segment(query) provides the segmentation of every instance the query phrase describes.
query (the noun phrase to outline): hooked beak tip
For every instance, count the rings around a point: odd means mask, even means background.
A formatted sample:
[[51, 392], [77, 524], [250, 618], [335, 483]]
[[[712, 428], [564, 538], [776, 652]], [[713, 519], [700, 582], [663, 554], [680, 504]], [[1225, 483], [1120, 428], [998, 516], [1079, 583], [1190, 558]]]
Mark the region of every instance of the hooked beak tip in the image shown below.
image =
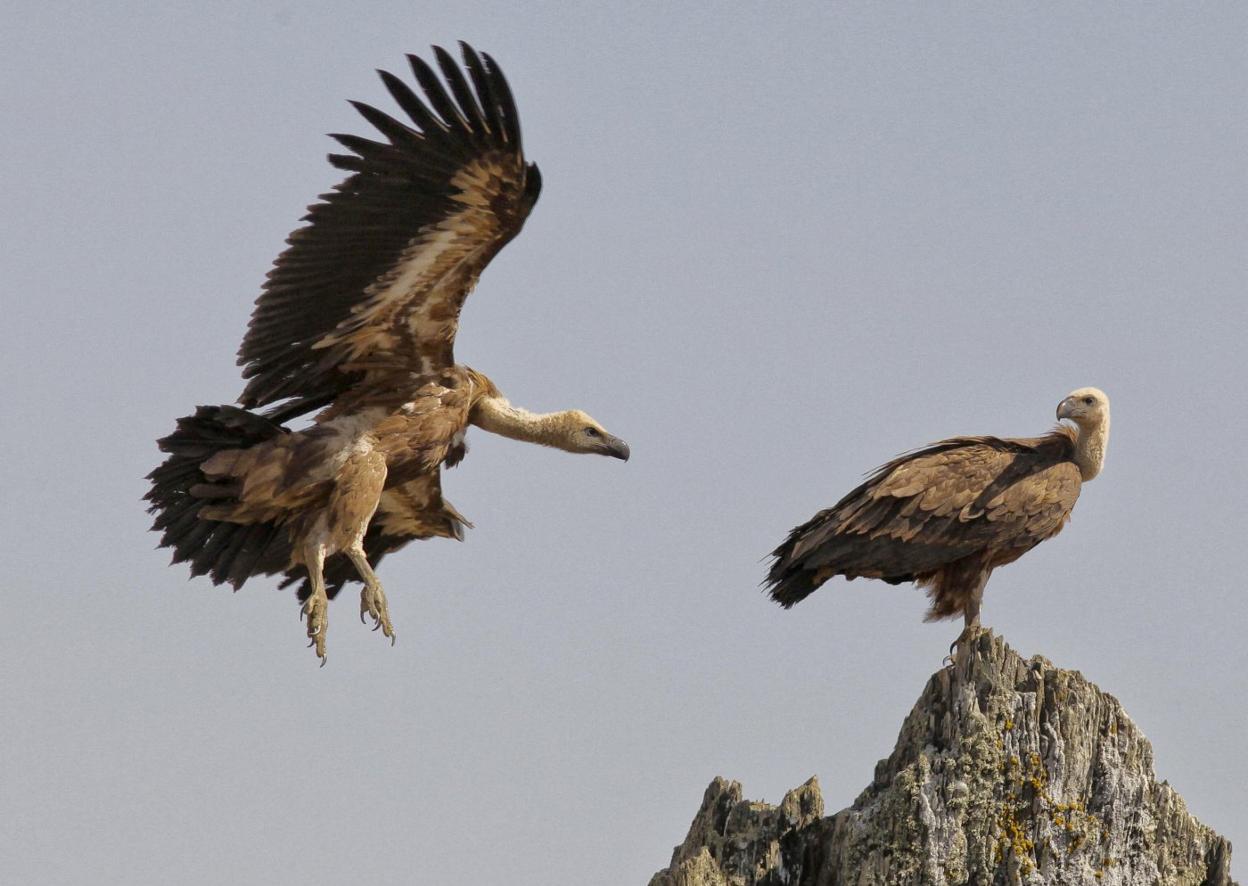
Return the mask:
[[615, 438], [612, 442], [608, 454], [623, 461], [628, 462], [631, 452], [627, 443], [622, 440]]

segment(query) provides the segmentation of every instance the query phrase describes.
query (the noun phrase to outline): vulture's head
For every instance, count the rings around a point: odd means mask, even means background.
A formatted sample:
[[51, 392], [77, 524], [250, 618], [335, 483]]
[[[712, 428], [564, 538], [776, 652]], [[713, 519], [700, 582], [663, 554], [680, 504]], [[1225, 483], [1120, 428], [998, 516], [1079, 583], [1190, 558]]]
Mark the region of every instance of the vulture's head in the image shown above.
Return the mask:
[[1057, 405], [1057, 418], [1071, 420], [1082, 430], [1090, 430], [1107, 424], [1109, 417], [1109, 401], [1105, 392], [1093, 387], [1084, 387], [1072, 392]]
[[1100, 390], [1091, 386], [1074, 391], [1060, 402], [1057, 408], [1057, 418], [1072, 421], [1079, 429], [1073, 460], [1078, 466], [1083, 480], [1087, 481], [1096, 477], [1101, 471], [1107, 446], [1110, 423], [1108, 397]]
[[630, 455], [630, 449], [626, 442], [606, 431], [600, 424], [587, 414], [579, 410], [570, 410], [558, 414], [551, 435], [551, 443], [558, 448], [571, 452], [606, 455], [627, 461]]

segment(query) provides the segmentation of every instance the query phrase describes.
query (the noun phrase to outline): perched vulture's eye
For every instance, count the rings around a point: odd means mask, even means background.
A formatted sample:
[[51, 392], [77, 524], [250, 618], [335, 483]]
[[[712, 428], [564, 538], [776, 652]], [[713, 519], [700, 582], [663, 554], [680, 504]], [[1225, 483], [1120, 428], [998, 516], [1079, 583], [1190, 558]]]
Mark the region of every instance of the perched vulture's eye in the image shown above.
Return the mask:
[[596, 437], [600, 436], [598, 430], [592, 427], [586, 427], [584, 432], [588, 435], [592, 437]]
[[1088, 396], [1083, 399], [1084, 405], [1093, 405], [1094, 401], [1094, 397]]

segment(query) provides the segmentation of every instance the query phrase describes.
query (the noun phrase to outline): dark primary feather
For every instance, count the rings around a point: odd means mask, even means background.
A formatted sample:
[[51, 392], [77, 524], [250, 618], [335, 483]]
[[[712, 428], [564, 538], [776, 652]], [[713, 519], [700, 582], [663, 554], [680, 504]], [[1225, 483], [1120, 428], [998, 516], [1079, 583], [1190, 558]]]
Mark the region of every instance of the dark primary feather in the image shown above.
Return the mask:
[[878, 578], [891, 583], [926, 580], [943, 569], [972, 557], [988, 569], [1010, 561], [1060, 530], [1077, 498], [1082, 481], [1073, 460], [1073, 433], [1061, 427], [1044, 437], [1024, 439], [986, 437], [954, 438], [902, 456], [882, 466], [835, 505], [795, 528], [771, 556], [775, 558], [766, 581], [771, 597], [786, 607], [794, 605], [834, 575]]
[[[248, 382], [239, 402], [248, 407], [278, 404], [292, 398], [316, 405], [367, 379], [365, 366], [412, 367], [427, 371], [454, 360], [451, 352], [460, 306], [486, 263], [519, 231], [539, 192], [537, 169], [524, 162], [518, 117], [508, 84], [493, 60], [461, 43], [467, 77], [448, 52], [436, 47], [433, 52], [446, 85], [423, 59], [408, 56], [423, 97], [391, 73], [380, 72], [384, 85], [410, 121], [410, 126], [361, 101], [352, 104], [385, 140], [342, 134], [333, 137], [351, 153], [330, 155], [330, 162], [352, 174], [308, 209], [307, 224], [293, 232], [266, 281], [238, 356]], [[422, 261], [429, 271], [380, 304], [373, 298]], [[282, 419], [292, 417], [299, 406], [280, 405]], [[480, 173], [454, 183], [467, 169]]]

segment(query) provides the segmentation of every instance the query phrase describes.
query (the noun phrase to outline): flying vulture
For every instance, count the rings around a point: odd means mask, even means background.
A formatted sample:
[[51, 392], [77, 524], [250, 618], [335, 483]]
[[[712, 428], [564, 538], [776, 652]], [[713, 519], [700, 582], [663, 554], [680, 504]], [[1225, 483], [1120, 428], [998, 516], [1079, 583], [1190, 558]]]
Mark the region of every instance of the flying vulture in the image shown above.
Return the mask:
[[[246, 382], [238, 406], [201, 407], [158, 444], [169, 458], [150, 474], [149, 509], [175, 562], [190, 561], [192, 572], [238, 588], [252, 575], [285, 573], [285, 584], [298, 583], [308, 636], [324, 664], [328, 601], [349, 581], [362, 581], [361, 614], [394, 639], [387, 601], [374, 569], [381, 558], [415, 538], [460, 537], [468, 523], [442, 495], [439, 472], [464, 458], [468, 426], [530, 443], [628, 459], [628, 446], [579, 409], [539, 415], [512, 405], [487, 376], [455, 361], [453, 349], [461, 308], [485, 266], [521, 229], [540, 192], [538, 167], [525, 161], [517, 112], [507, 82], [494, 60], [462, 43], [463, 66], [439, 46], [432, 49], [441, 77], [421, 58], [408, 56], [419, 93], [387, 71], [379, 75], [408, 120], [400, 121], [364, 103], [352, 103], [383, 139], [333, 135], [349, 152], [328, 159], [350, 175], [313, 205], [269, 273], [238, 354]], [[309, 427], [292, 431], [285, 422], [318, 410]]]
[[1102, 391], [1091, 387], [1076, 390], [1058, 404], [1057, 418], [1071, 421], [1075, 427], [1061, 424], [1041, 438], [1005, 439], [989, 436], [951, 438], [901, 456], [880, 467], [840, 501], [791, 531], [787, 539], [771, 554], [774, 559], [765, 583], [772, 599], [789, 609], [834, 576], [878, 578], [892, 584], [915, 582], [926, 589], [931, 602], [927, 621], [964, 616], [966, 638], [978, 627], [983, 590], [993, 569], [1014, 561], [1036, 545], [1060, 532], [1072, 512], [1083, 482], [1095, 478], [1102, 468], [1110, 427], [1109, 400]]

